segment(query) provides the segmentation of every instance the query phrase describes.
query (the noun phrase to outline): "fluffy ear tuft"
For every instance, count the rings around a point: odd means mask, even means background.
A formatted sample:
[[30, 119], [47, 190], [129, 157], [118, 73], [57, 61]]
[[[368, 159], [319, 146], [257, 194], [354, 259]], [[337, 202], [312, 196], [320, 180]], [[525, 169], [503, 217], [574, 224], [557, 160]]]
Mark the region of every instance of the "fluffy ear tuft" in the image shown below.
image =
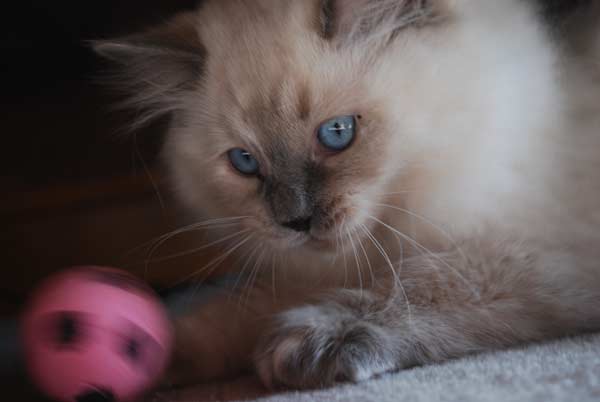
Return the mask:
[[128, 97], [123, 106], [142, 109], [144, 112], [136, 123], [142, 124], [153, 118], [180, 108], [186, 97], [201, 81], [204, 65], [205, 51], [196, 28], [198, 22], [194, 13], [185, 13], [176, 16], [165, 24], [147, 32], [118, 39], [95, 41], [91, 44], [98, 54], [115, 63], [116, 67], [115, 74], [110, 81], [118, 90], [126, 92]]
[[447, 0], [323, 0], [322, 13], [323, 26], [326, 33], [325, 37], [337, 38], [341, 43], [370, 42], [387, 42], [395, 37], [400, 30], [410, 27], [426, 25], [436, 22], [445, 16]]

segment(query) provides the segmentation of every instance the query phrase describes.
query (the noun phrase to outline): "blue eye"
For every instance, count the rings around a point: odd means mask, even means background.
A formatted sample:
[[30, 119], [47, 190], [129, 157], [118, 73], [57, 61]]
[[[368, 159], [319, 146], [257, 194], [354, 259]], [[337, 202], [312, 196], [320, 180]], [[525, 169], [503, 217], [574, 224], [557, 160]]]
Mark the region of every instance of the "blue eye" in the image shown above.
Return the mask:
[[354, 116], [340, 116], [332, 119], [322, 124], [318, 130], [318, 138], [321, 144], [331, 151], [339, 152], [348, 148], [352, 143], [355, 137], [356, 129], [356, 120]]
[[229, 151], [228, 154], [230, 160], [233, 167], [241, 173], [247, 175], [254, 175], [258, 174], [259, 170], [259, 163], [250, 153], [243, 149], [239, 148], [236, 148]]

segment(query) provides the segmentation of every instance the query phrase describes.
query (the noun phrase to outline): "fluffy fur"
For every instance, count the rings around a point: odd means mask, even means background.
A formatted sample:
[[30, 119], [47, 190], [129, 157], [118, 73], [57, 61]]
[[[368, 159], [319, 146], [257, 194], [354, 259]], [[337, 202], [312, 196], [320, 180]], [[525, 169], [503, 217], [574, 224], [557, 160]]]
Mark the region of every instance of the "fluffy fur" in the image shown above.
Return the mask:
[[[600, 230], [600, 138], [598, 61], [600, 34], [596, 28], [597, 5], [587, 4], [569, 14], [544, 12], [541, 2], [517, 0], [362, 0], [258, 1], [208, 0], [196, 12], [178, 16], [169, 24], [144, 35], [97, 43], [98, 52], [121, 63], [133, 93], [130, 103], [150, 111], [142, 119], [169, 112], [173, 118], [164, 154], [177, 195], [198, 220], [222, 224], [214, 230], [215, 238], [234, 239], [225, 252], [242, 256], [241, 272], [251, 265], [261, 272], [242, 305], [225, 296], [179, 321], [179, 366], [173, 372], [177, 382], [202, 381], [233, 374], [253, 364], [266, 384], [301, 388], [327, 386], [339, 381], [360, 381], [391, 370], [437, 361], [475, 352], [600, 328], [600, 269], [597, 262]], [[315, 132], [321, 122], [347, 113], [359, 116], [357, 141], [346, 152], [330, 155], [317, 144]], [[236, 173], [227, 159], [228, 150], [238, 147], [249, 150], [261, 164], [261, 177], [249, 178]], [[300, 199], [311, 200], [312, 224], [310, 234], [293, 232], [281, 223], [293, 218]]]

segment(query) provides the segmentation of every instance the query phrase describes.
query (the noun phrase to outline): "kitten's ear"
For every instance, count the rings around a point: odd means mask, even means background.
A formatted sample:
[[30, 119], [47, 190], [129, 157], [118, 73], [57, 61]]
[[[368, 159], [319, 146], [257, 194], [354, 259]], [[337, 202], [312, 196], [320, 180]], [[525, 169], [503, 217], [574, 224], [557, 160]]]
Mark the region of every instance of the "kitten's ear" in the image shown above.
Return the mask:
[[409, 27], [428, 25], [439, 21], [445, 17], [449, 11], [448, 4], [454, 0], [321, 0], [322, 5], [321, 18], [322, 31], [325, 38], [339, 40], [340, 42], [351, 43], [358, 41], [368, 42], [379, 41], [388, 41], [394, 38], [398, 32]]
[[98, 54], [115, 63], [117, 69], [112, 83], [120, 90], [125, 90], [129, 96], [125, 106], [144, 108], [148, 114], [143, 116], [144, 121], [170, 111], [176, 110], [186, 97], [200, 82], [204, 66], [205, 49], [201, 42], [197, 28], [198, 22], [195, 13], [190, 12], [177, 15], [163, 25], [143, 33], [116, 39], [91, 42], [92, 46]]

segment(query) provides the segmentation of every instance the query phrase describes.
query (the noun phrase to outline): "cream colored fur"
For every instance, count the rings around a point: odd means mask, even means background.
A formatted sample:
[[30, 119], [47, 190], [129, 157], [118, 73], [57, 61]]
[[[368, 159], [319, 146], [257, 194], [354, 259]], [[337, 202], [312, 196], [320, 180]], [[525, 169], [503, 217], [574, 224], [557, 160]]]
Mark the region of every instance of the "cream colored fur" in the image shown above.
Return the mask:
[[[600, 240], [600, 36], [594, 18], [577, 13], [564, 29], [551, 31], [530, 2], [516, 0], [338, 1], [336, 33], [328, 40], [318, 33], [320, 1], [253, 1], [207, 1], [196, 13], [178, 18], [188, 24], [187, 42], [205, 54], [201, 77], [193, 78], [193, 87], [180, 88], [182, 78], [160, 83], [152, 101], [156, 111], [173, 111], [173, 120], [164, 154], [177, 195], [198, 220], [239, 217], [228, 221], [233, 227], [214, 229], [215, 238], [238, 233], [229, 246], [261, 273], [243, 308], [225, 298], [179, 322], [182, 368], [178, 379], [207, 380], [249, 367], [251, 354], [265, 383], [301, 387], [328, 385], [335, 380], [363, 380], [385, 371], [497, 347], [600, 328], [600, 268], [597, 263]], [[282, 229], [273, 219], [256, 180], [235, 173], [226, 157], [229, 148], [249, 148], [268, 175], [273, 166], [268, 149], [281, 141], [290, 157], [306, 154], [328, 170], [326, 199], [335, 205], [335, 228], [315, 228], [310, 239]], [[362, 115], [356, 144], [342, 154], [326, 158], [316, 149], [315, 130], [322, 121], [344, 114]], [[359, 330], [364, 330], [370, 346], [352, 344], [356, 360], [344, 353], [344, 337]], [[273, 314], [306, 304], [315, 294], [325, 291], [328, 301], [287, 311], [272, 323]], [[99, 44], [99, 51], [109, 55], [132, 46], [126, 42]], [[328, 361], [320, 355], [334, 340], [341, 343]], [[307, 117], [298, 118], [298, 103], [308, 103]], [[277, 298], [270, 291], [275, 283]]]

